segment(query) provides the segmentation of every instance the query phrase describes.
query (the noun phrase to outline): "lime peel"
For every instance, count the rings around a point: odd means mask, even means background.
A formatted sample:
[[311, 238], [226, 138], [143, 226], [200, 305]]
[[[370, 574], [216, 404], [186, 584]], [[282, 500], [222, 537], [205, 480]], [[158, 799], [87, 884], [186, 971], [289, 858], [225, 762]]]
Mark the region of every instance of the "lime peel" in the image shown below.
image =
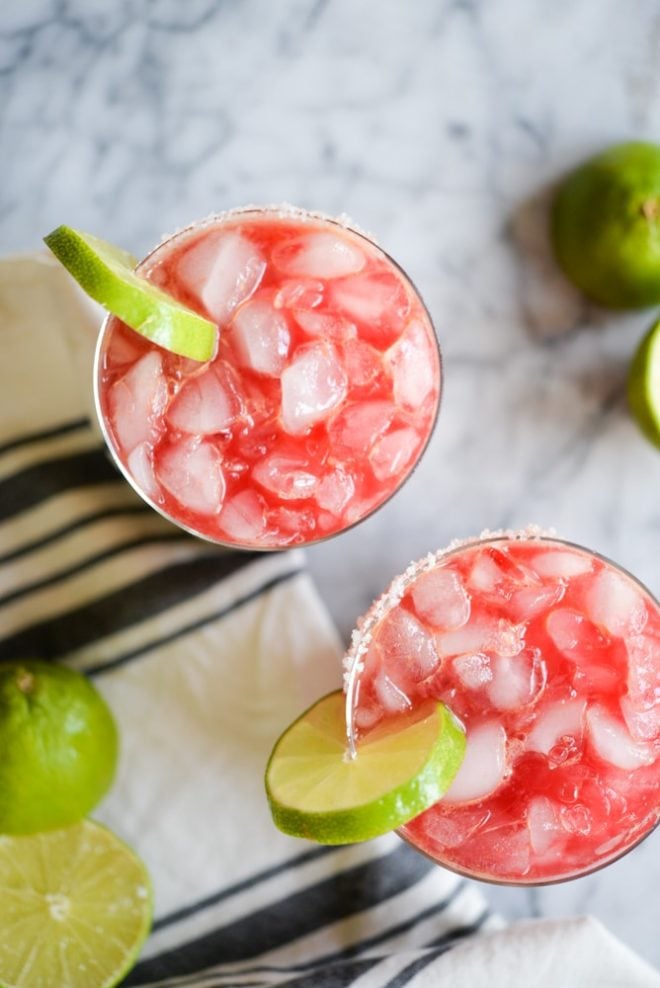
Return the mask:
[[660, 321], [656, 321], [652, 326], [639, 345], [629, 369], [627, 388], [629, 405], [633, 416], [648, 439], [660, 448]]
[[44, 238], [45, 243], [88, 295], [142, 336], [171, 352], [203, 363], [213, 358], [217, 344], [218, 328], [216, 324], [183, 305], [135, 272], [137, 261], [131, 254], [92, 235], [61, 225]]
[[431, 704], [411, 715], [400, 717], [374, 729], [359, 743], [355, 758], [348, 757], [345, 716], [345, 697], [341, 690], [320, 699], [284, 732], [274, 747], [266, 771], [266, 790], [273, 819], [277, 827], [285, 833], [327, 844], [344, 844], [365, 841], [398, 828], [426, 810], [444, 795], [460, 767], [465, 751], [465, 733], [445, 704]]

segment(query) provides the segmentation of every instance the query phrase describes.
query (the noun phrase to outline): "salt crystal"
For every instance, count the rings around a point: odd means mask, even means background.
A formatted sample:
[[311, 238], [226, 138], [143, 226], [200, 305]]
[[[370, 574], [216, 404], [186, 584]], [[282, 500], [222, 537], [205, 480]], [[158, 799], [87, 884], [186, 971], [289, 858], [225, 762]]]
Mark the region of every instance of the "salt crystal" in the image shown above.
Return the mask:
[[144, 442], [153, 442], [157, 440], [163, 429], [162, 417], [168, 400], [167, 384], [163, 373], [162, 355], [155, 350], [147, 353], [121, 378], [113, 384], [109, 392], [110, 417], [115, 435], [120, 445], [126, 453], [130, 453], [135, 447]]
[[293, 435], [305, 434], [312, 427], [328, 418], [330, 414], [345, 398], [347, 387], [347, 377], [334, 349], [328, 342], [322, 342], [297, 351], [293, 360], [281, 376], [282, 394], [282, 421], [285, 431]]

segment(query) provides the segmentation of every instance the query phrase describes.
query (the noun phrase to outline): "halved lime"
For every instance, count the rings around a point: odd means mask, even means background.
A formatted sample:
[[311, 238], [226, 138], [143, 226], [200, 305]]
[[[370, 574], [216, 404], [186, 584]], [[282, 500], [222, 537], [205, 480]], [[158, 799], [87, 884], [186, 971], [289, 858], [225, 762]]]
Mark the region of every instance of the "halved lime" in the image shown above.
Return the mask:
[[156, 344], [174, 353], [200, 361], [210, 360], [214, 353], [219, 332], [216, 325], [178, 302], [134, 272], [137, 261], [131, 254], [92, 235], [75, 230], [67, 226], [60, 226], [43, 239], [47, 245], [89, 296], [133, 329]]
[[7, 988], [109, 988], [119, 982], [133, 966], [151, 925], [152, 895], [148, 873], [140, 859], [109, 830], [91, 821], [84, 821], [75, 826], [38, 835], [0, 838], [0, 985]]
[[358, 745], [356, 756], [351, 759], [347, 754], [344, 693], [337, 691], [321, 699], [288, 728], [275, 745], [266, 770], [266, 790], [274, 823], [285, 833], [327, 844], [341, 844], [365, 841], [397, 828], [427, 809], [445, 793], [456, 774], [464, 756], [466, 735], [444, 704], [431, 704], [422, 711], [394, 719], [372, 730]]
[[660, 447], [660, 320], [653, 325], [640, 344], [631, 364], [628, 377], [628, 400], [633, 415], [644, 433], [656, 446]]

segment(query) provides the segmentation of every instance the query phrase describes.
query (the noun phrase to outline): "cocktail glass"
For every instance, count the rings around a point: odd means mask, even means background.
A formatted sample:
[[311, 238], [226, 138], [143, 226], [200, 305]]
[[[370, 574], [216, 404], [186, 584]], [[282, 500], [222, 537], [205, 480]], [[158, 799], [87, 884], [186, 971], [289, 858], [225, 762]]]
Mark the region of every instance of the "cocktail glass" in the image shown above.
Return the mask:
[[467, 751], [458, 775], [442, 800], [399, 830], [405, 840], [443, 866], [475, 879], [503, 884], [547, 884], [580, 877], [620, 858], [652, 831], [660, 817], [660, 606], [648, 589], [604, 556], [551, 536], [525, 533], [492, 535], [453, 546], [413, 564], [372, 607], [359, 624], [347, 657], [347, 727], [349, 747], [353, 752], [361, 730], [434, 699], [444, 701], [467, 730]]
[[335, 535], [368, 517], [396, 492], [414, 469], [428, 442], [436, 420], [441, 390], [441, 359], [431, 320], [419, 295], [402, 269], [366, 235], [337, 220], [292, 208], [249, 208], [211, 217], [168, 238], [140, 263], [138, 273], [219, 325], [219, 345], [212, 361], [202, 365], [159, 348], [110, 315], [104, 322], [97, 348], [94, 374], [96, 407], [104, 437], [119, 469], [146, 502], [182, 528], [211, 542], [254, 550], [271, 550], [312, 543]]

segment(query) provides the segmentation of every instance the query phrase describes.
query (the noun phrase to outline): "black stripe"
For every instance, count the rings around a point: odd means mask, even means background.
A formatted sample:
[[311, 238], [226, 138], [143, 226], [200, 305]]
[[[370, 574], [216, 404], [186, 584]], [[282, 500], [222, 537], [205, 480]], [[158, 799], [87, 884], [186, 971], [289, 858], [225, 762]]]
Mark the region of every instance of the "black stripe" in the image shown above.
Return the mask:
[[462, 940], [478, 931], [490, 914], [489, 908], [485, 908], [473, 923], [457, 928], [431, 942], [432, 949], [400, 971], [394, 978], [387, 982], [384, 988], [403, 988], [422, 970], [427, 967]]
[[256, 873], [249, 878], [237, 883], [154, 921], [152, 928], [153, 932], [179, 922], [192, 916], [233, 896], [265, 882], [282, 873], [295, 869], [319, 858], [344, 850], [342, 846], [319, 846], [262, 871]]
[[86, 668], [86, 673], [91, 676], [105, 672], [127, 663], [132, 660], [179, 639], [227, 616], [241, 607], [265, 594], [276, 586], [281, 584], [299, 575], [303, 571], [297, 568], [278, 575], [241, 597], [237, 598], [230, 604], [187, 625], [183, 626], [163, 637], [146, 643], [135, 649], [106, 661]]
[[[422, 879], [435, 865], [403, 844], [389, 854], [340, 872], [277, 903], [267, 906], [194, 940], [139, 963], [126, 981], [126, 985], [137, 985], [162, 978], [188, 975], [215, 965], [245, 961], [278, 948], [354, 914], [370, 909], [410, 888]], [[225, 825], [232, 825], [232, 820], [225, 818]], [[240, 826], [238, 818], [234, 825]]]
[[89, 418], [85, 417], [65, 423], [47, 430], [36, 432], [28, 433], [18, 438], [0, 444], [0, 456], [15, 449], [67, 434], [85, 428], [90, 428], [91, 422]]
[[154, 510], [145, 504], [136, 504], [123, 507], [109, 508], [95, 512], [80, 518], [58, 529], [23, 544], [15, 549], [0, 556], [0, 565], [12, 562], [34, 551], [39, 550], [87, 526], [109, 518], [151, 513]]
[[[277, 988], [346, 988], [364, 973], [373, 968], [382, 958], [364, 958], [349, 960], [317, 968], [303, 975], [281, 982], [277, 981]], [[224, 982], [225, 988], [232, 988], [231, 982]]]
[[89, 557], [55, 573], [36, 581], [22, 586], [0, 598], [0, 607], [4, 606], [24, 597], [60, 583], [84, 571], [132, 549], [158, 544], [168, 544], [174, 542], [189, 542], [190, 536], [183, 532], [174, 530], [134, 538], [105, 549], [93, 556]]
[[254, 554], [214, 551], [209, 550], [207, 554], [166, 567], [120, 589], [80, 607], [27, 627], [0, 640], [0, 659], [27, 658], [37, 656], [44, 659], [56, 659], [91, 643], [152, 617], [205, 591], [238, 569], [254, 560]]
[[72, 488], [83, 487], [113, 481], [124, 483], [119, 474], [106, 455], [103, 447], [98, 447], [90, 450], [65, 457], [42, 461], [0, 481], [0, 520], [8, 519], [52, 497]]

